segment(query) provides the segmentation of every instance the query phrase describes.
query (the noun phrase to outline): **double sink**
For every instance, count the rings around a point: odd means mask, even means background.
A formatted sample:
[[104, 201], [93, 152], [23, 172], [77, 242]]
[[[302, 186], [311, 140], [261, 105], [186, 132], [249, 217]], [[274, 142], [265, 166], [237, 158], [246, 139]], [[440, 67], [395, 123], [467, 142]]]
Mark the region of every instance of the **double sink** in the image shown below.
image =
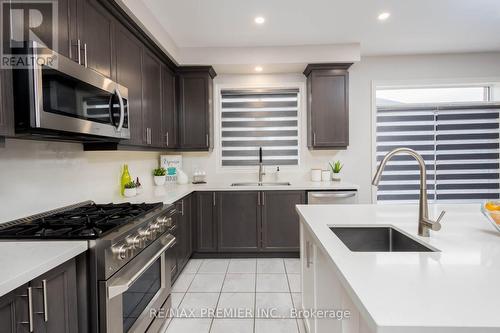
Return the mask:
[[330, 229], [352, 252], [435, 252], [437, 251], [415, 240], [392, 227], [381, 227], [371, 226], [369, 227], [330, 227]]

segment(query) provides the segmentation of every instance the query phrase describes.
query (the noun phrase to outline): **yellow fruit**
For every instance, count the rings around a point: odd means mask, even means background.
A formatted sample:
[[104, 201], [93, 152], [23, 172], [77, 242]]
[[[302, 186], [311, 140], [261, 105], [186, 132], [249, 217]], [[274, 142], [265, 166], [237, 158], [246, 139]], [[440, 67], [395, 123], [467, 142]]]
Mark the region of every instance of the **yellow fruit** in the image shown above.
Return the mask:
[[500, 211], [500, 205], [493, 202], [488, 202], [485, 204], [485, 208], [489, 211]]

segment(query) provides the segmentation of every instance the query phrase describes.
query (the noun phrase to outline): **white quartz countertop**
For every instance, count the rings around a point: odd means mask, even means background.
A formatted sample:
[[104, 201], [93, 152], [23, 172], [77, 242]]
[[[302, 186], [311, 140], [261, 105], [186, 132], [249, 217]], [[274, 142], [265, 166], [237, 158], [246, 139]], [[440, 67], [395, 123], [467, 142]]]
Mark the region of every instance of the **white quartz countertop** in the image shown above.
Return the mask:
[[67, 261], [86, 251], [88, 246], [86, 241], [2, 241], [0, 244], [0, 297]]
[[[447, 211], [442, 221], [442, 229], [437, 232], [431, 231], [430, 238], [418, 237], [417, 232], [417, 217], [418, 207], [414, 205], [299, 205], [297, 209], [306, 228], [312, 233], [320, 247], [328, 255], [340, 274], [340, 280], [352, 299], [379, 333], [432, 332], [500, 332], [500, 236], [481, 213], [479, 204], [459, 205], [432, 205], [429, 209], [431, 218], [437, 217], [442, 209]], [[390, 225], [439, 250], [439, 252], [414, 253], [408, 252], [351, 252], [328, 227], [347, 225]]]
[[193, 184], [179, 185], [175, 184], [162, 186], [156, 186], [151, 189], [146, 189], [140, 194], [131, 198], [120, 198], [119, 201], [142, 202], [162, 202], [166, 204], [171, 204], [189, 194], [196, 191], [262, 191], [301, 190], [357, 190], [359, 185], [343, 182], [337, 182], [333, 181], [327, 182], [295, 181], [290, 181], [291, 185], [275, 186], [231, 186], [231, 183], [218, 183], [210, 182], [206, 184]]

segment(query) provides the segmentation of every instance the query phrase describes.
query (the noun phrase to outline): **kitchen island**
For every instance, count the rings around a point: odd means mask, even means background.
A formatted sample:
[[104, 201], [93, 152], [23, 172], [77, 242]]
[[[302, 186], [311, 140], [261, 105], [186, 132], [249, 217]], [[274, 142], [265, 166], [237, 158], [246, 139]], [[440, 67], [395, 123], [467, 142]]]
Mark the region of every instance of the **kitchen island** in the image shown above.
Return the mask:
[[[481, 213], [479, 204], [461, 205], [434, 205], [429, 208], [430, 217], [434, 218], [443, 210], [447, 211], [442, 221], [442, 229], [438, 232], [432, 232], [429, 238], [419, 237], [417, 231], [418, 207], [414, 205], [342, 205], [330, 206], [302, 205], [296, 207], [301, 220], [301, 249], [303, 308], [307, 310], [348, 310], [350, 319], [340, 320], [334, 318], [324, 319], [304, 314], [305, 320], [309, 333], [337, 332], [362, 333], [374, 332], [383, 333], [500, 332], [500, 236]], [[329, 228], [334, 226], [391, 226], [436, 251], [434, 252], [352, 252]]]

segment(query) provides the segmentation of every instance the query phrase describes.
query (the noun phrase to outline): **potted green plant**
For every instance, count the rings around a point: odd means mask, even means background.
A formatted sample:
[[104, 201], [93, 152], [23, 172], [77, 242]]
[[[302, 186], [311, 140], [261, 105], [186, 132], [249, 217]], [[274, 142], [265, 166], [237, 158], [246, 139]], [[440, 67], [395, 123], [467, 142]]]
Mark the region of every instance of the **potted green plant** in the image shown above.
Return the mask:
[[166, 169], [162, 167], [161, 167], [153, 170], [154, 181], [157, 186], [162, 186], [165, 184], [166, 178]]
[[130, 181], [124, 185], [124, 196], [127, 197], [133, 197], [137, 195], [136, 187], [137, 187], [136, 183], [134, 181]]
[[343, 167], [343, 164], [338, 160], [333, 163], [329, 163], [329, 165], [332, 171], [332, 180], [336, 181], [340, 181], [341, 180], [340, 173]]

